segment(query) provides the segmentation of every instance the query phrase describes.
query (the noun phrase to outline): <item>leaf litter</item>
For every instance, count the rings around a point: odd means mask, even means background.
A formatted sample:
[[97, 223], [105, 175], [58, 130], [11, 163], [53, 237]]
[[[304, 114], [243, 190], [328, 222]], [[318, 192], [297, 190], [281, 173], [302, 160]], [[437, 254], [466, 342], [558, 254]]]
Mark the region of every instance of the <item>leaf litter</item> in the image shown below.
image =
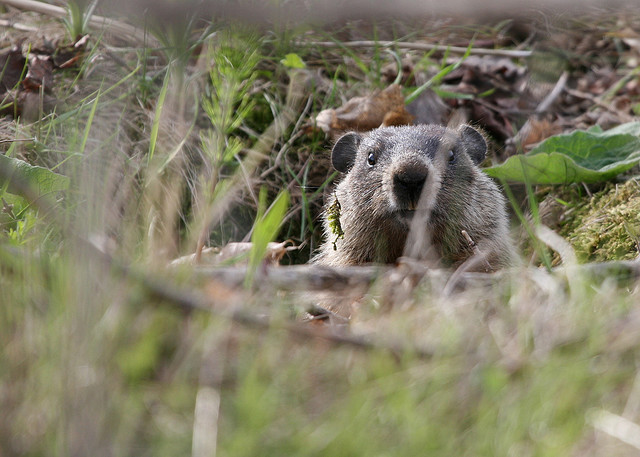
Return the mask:
[[21, 47], [13, 47], [0, 54], [0, 65], [3, 70], [0, 74], [0, 95], [3, 99], [0, 115], [21, 117], [32, 122], [53, 111], [60, 102], [53, 94], [54, 90], [54, 72], [64, 69], [80, 67], [82, 58], [86, 55], [89, 37], [85, 36], [77, 38], [74, 43], [53, 45], [45, 40], [40, 47], [32, 47], [31, 43]]

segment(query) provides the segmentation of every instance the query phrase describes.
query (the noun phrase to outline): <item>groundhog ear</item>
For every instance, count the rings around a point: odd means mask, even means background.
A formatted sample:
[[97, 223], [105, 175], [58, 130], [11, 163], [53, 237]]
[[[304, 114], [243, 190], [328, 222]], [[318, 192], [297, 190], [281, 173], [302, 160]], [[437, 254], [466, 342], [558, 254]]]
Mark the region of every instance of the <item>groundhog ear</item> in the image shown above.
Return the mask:
[[333, 167], [340, 172], [347, 173], [354, 164], [361, 138], [359, 134], [354, 132], [350, 132], [340, 137], [335, 144], [332, 150], [331, 158]]
[[471, 158], [474, 164], [478, 165], [483, 162], [486, 156], [487, 148], [487, 144], [482, 134], [469, 125], [464, 125], [459, 128], [459, 133], [463, 143], [464, 143], [466, 151]]

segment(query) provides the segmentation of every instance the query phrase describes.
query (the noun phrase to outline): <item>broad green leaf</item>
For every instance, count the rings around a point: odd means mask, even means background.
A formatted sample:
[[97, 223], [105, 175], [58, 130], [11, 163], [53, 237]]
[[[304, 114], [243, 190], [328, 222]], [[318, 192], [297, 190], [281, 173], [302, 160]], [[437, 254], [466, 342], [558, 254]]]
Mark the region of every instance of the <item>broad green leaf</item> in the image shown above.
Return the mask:
[[[51, 193], [66, 190], [69, 185], [69, 178], [65, 176], [55, 173], [46, 168], [31, 165], [24, 161], [18, 159], [0, 155], [0, 167], [13, 169], [12, 175], [29, 182], [37, 192], [38, 197]], [[13, 187], [10, 179], [8, 183], [7, 191], [11, 193], [21, 194]], [[0, 186], [4, 186], [7, 182], [0, 182]]]
[[300, 57], [300, 56], [294, 53], [289, 53], [281, 61], [282, 64], [289, 68], [293, 68], [302, 69], [306, 67], [305, 63]]
[[512, 156], [503, 163], [483, 170], [490, 176], [508, 181], [529, 182], [533, 184], [565, 184], [575, 182], [583, 182], [590, 183], [609, 180], [633, 167], [640, 161], [640, 123], [633, 122], [605, 131], [597, 127], [584, 131], [576, 131], [569, 134], [559, 135], [549, 138], [527, 154]]

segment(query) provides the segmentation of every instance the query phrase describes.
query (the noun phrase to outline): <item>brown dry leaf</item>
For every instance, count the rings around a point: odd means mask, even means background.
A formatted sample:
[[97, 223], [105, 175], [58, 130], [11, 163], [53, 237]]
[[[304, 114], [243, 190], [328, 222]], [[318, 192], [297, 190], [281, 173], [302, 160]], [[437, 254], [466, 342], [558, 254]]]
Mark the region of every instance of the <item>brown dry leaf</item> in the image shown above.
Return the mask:
[[492, 109], [485, 105], [478, 103], [473, 103], [471, 106], [471, 118], [474, 122], [478, 122], [481, 126], [495, 138], [502, 139], [510, 138], [514, 129], [508, 117], [501, 112]]
[[[230, 243], [221, 248], [216, 258], [216, 262], [220, 262], [242, 256], [246, 256], [246, 260], [242, 263], [245, 264], [248, 262], [248, 255], [254, 245], [250, 242], [238, 242], [236, 243]], [[290, 250], [298, 248], [296, 247], [287, 245], [290, 241], [285, 241], [280, 243], [273, 242], [268, 243], [265, 258], [265, 264], [270, 265], [278, 265], [283, 256]]]
[[38, 55], [31, 55], [29, 58], [29, 67], [26, 75], [22, 83], [23, 88], [28, 91], [38, 92], [42, 87], [45, 92], [50, 92], [53, 86], [53, 63], [50, 56]]
[[529, 121], [521, 131], [521, 146], [523, 150], [529, 150], [530, 148], [551, 136], [558, 134], [562, 132], [562, 127], [556, 122], [552, 122], [546, 119], [537, 119], [533, 117], [529, 119]]
[[518, 66], [510, 59], [502, 57], [486, 56], [469, 56], [458, 68], [445, 76], [442, 80], [450, 85], [447, 88], [450, 92], [475, 95], [472, 99], [459, 99], [448, 102], [460, 109], [464, 109], [468, 114], [469, 121], [478, 124], [493, 138], [498, 141], [505, 141], [513, 136], [514, 129], [514, 122], [517, 123], [517, 112], [531, 110], [536, 104], [531, 99], [531, 94], [527, 93], [527, 83], [529, 79], [526, 67]]
[[24, 58], [20, 49], [16, 47], [15, 47], [1, 54], [0, 55], [0, 68], [2, 72], [0, 82], [0, 95], [14, 88], [19, 83], [27, 60]]
[[423, 91], [417, 98], [407, 105], [407, 111], [414, 116], [414, 124], [444, 124], [447, 118], [449, 108], [437, 94], [432, 90], [428, 89]]
[[406, 109], [403, 95], [400, 86], [394, 84], [379, 92], [367, 97], [354, 97], [338, 109], [325, 109], [317, 115], [316, 120], [317, 125], [328, 134], [337, 135], [347, 130], [366, 131], [382, 126], [403, 125], [412, 123], [413, 117]]
[[497, 90], [501, 90], [508, 94], [516, 92], [526, 78], [526, 70], [516, 65], [509, 59], [500, 57], [486, 56], [469, 56], [461, 65], [458, 69], [451, 72], [443, 78], [443, 81], [450, 83], [455, 82], [459, 82], [465, 90], [462, 92], [468, 92], [481, 93], [492, 89]]
[[[68, 46], [54, 47], [52, 43], [46, 40], [38, 45], [24, 47], [22, 51], [18, 46], [0, 54], [0, 70], [2, 68], [0, 84], [0, 97], [10, 91], [14, 91], [3, 97], [3, 104], [5, 108], [1, 111], [0, 115], [14, 115], [22, 117], [27, 122], [37, 121], [43, 114], [55, 110], [58, 100], [51, 94], [54, 82], [53, 73], [56, 68], [66, 68], [76, 65], [84, 57], [89, 38], [88, 35], [79, 38], [75, 43]], [[28, 61], [24, 56], [28, 51]]]
[[81, 37], [73, 44], [65, 46], [59, 46], [55, 51], [52, 57], [54, 63], [57, 68], [68, 68], [77, 66], [84, 56], [89, 40], [89, 34]]

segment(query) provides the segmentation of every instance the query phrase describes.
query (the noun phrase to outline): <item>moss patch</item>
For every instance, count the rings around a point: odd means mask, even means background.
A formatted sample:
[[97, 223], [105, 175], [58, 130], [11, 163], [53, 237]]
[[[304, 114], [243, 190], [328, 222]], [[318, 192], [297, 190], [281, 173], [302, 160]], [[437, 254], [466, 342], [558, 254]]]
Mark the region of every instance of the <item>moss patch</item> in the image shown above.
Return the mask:
[[572, 211], [565, 213], [566, 218], [559, 231], [571, 244], [581, 262], [613, 260], [627, 260], [637, 258], [640, 242], [640, 183], [636, 179], [632, 179], [623, 184], [610, 184], [603, 190], [593, 195], [588, 204], [579, 203], [572, 207]]

